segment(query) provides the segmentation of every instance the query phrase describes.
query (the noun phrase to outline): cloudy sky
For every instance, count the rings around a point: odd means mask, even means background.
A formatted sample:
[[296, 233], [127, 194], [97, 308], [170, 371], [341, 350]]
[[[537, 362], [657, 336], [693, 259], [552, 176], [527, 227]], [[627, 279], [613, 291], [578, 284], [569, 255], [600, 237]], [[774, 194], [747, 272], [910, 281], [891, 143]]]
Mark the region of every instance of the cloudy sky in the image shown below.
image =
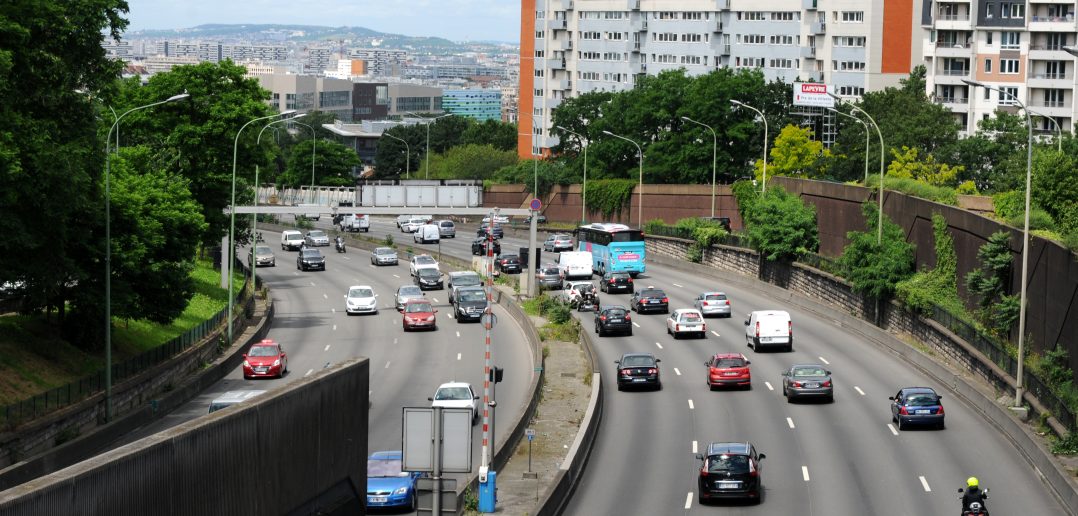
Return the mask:
[[294, 24], [332, 26], [359, 26], [378, 31], [415, 36], [437, 36], [456, 41], [473, 40], [491, 40], [513, 42], [519, 41], [520, 0], [128, 0], [130, 11], [128, 17], [130, 30], [186, 28], [209, 23], [232, 24]]

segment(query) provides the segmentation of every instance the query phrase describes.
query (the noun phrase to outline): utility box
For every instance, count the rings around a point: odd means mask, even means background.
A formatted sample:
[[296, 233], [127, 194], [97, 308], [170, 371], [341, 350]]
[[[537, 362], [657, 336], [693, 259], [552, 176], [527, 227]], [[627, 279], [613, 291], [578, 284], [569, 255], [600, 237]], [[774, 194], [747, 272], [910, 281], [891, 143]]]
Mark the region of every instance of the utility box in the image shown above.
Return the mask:
[[482, 513], [491, 513], [495, 512], [496, 502], [496, 472], [492, 470], [487, 473], [487, 482], [479, 482], [479, 488], [478, 511]]

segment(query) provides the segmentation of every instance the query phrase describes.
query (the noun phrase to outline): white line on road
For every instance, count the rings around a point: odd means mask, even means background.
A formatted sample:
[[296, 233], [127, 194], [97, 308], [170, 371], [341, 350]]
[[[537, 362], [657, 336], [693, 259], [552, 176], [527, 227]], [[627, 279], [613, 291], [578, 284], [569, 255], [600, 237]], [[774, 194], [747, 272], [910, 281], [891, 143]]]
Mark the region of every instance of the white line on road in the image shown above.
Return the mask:
[[400, 277], [399, 275], [395, 274], [393, 274], [394, 277], [399, 279]]
[[313, 282], [310, 282], [310, 286], [314, 287], [317, 285]]
[[456, 337], [460, 338], [461, 336], [459, 331], [456, 331]]
[[313, 373], [313, 369], [309, 369], [305, 374], [304, 377], [306, 377], [312, 374]]
[[663, 349], [663, 346], [660, 344], [662, 343], [656, 342], [656, 344], [658, 348]]
[[334, 315], [336, 312], [335, 308], [331, 308], [331, 311]]
[[437, 298], [433, 298], [433, 301], [436, 303], [440, 302]]
[[715, 331], [714, 330], [710, 332], [717, 337], [721, 337], [721, 335]]
[[825, 358], [821, 356], [817, 357], [825, 364], [829, 365], [831, 363], [825, 359]]
[[462, 359], [462, 354], [460, 353], [458, 353], [457, 358], [458, 361]]
[[350, 258], [346, 257], [341, 257], [346, 260], [350, 260]]
[[327, 344], [324, 349], [324, 352], [328, 352], [329, 348], [332, 346]]
[[923, 476], [919, 476], [920, 481], [926, 493], [927, 492], [931, 492], [931, 489], [925, 477]]
[[398, 339], [396, 338], [393, 339], [393, 344], [397, 344], [398, 343]]
[[792, 418], [788, 417], [787, 416], [786, 420], [790, 428], [793, 429], [795, 428], [794, 422], [793, 422]]
[[695, 439], [693, 442], [692, 440], [692, 453], [696, 454], [697, 452], [698, 454], [698, 443]]
[[333, 325], [332, 329], [333, 329], [334, 332], [337, 328], [337, 325]]
[[891, 424], [890, 423], [886, 425], [892, 433], [893, 435], [898, 436], [899, 434], [895, 427]]
[[684, 507], [684, 509], [689, 510], [691, 507], [692, 503], [693, 493], [688, 491]]
[[810, 478], [807, 466], [802, 466], [803, 479], [806, 482], [810, 481]]
[[674, 370], [676, 374], [680, 376], [681, 374], [678, 368], [675, 367]]
[[772, 385], [768, 382], [765, 381], [765, 386], [771, 391], [775, 390], [774, 389]]
[[371, 264], [367, 264], [370, 266], [368, 267], [375, 268], [376, 268], [375, 265]]
[[688, 402], [689, 409], [692, 410], [694, 409], [694, 404], [692, 399], [689, 399]]
[[388, 369], [390, 367], [391, 361], [387, 361], [387, 362], [384, 367], [386, 369]]
[[632, 323], [634, 327], [640, 328], [640, 325], [634, 321]]
[[865, 392], [859, 387], [858, 386], [854, 386], [854, 388], [860, 395], [865, 396]]
[[673, 286], [680, 288], [683, 288], [683, 286], [679, 284], [675, 283], [673, 283]]
[[328, 295], [324, 293], [323, 295], [325, 300], [326, 298], [328, 301]]

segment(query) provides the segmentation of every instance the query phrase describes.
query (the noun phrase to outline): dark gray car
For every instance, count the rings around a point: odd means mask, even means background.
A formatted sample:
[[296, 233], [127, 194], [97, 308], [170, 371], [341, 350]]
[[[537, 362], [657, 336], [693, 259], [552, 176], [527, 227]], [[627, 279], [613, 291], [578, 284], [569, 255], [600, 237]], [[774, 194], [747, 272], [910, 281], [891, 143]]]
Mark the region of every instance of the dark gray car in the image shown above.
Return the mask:
[[817, 398], [831, 403], [834, 399], [834, 393], [831, 372], [822, 365], [816, 364], [803, 364], [792, 366], [783, 372], [783, 393], [789, 403], [796, 399]]
[[479, 321], [487, 306], [487, 296], [485, 291], [482, 287], [476, 286], [462, 287], [457, 290], [457, 297], [454, 311], [454, 315], [458, 323], [469, 321]]
[[449, 303], [453, 305], [458, 290], [465, 287], [478, 286], [482, 285], [482, 280], [478, 274], [473, 271], [454, 271], [449, 273], [448, 279], [449, 297]]
[[412, 299], [425, 299], [425, 294], [418, 286], [412, 285], [402, 285], [397, 289], [395, 299], [395, 306], [397, 310], [402, 310], [405, 304]]
[[311, 269], [315, 269], [326, 270], [325, 258], [318, 249], [305, 248], [298, 253], [297, 260], [297, 269], [305, 271]]
[[423, 290], [433, 289], [436, 290], [440, 290], [444, 288], [444, 286], [441, 273], [437, 269], [427, 268], [422, 268], [417, 270], [414, 279], [415, 283]]
[[563, 278], [561, 271], [555, 264], [545, 264], [536, 271], [536, 284], [541, 289], [548, 289], [559, 290], [562, 288]]

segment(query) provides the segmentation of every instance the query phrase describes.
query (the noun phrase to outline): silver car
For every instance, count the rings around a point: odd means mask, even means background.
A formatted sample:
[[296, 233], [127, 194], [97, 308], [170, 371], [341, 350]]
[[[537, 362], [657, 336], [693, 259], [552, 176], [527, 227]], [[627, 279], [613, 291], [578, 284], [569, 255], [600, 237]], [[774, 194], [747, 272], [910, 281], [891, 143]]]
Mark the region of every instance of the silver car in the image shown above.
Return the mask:
[[425, 294], [417, 285], [402, 285], [397, 290], [395, 304], [397, 310], [403, 310], [405, 304], [412, 299], [425, 299]]
[[258, 245], [255, 249], [254, 257], [255, 263], [257, 267], [266, 266], [275, 266], [275, 257], [270, 247], [263, 245]]
[[573, 249], [573, 243], [571, 235], [565, 234], [556, 234], [549, 236], [543, 244], [543, 251], [553, 252], [572, 251]]
[[541, 289], [546, 289], [561, 290], [564, 278], [560, 269], [554, 264], [546, 264], [537, 269], [535, 276], [536, 278], [536, 285]]
[[783, 394], [786, 398], [788, 403], [792, 403], [795, 398], [817, 398], [830, 402], [834, 402], [834, 392], [831, 372], [822, 365], [816, 364], [801, 364], [792, 366], [782, 373]]
[[715, 316], [730, 318], [732, 314], [732, 309], [730, 301], [725, 292], [706, 292], [698, 295], [694, 301], [694, 307], [702, 313], [704, 317]]
[[319, 230], [309, 230], [304, 238], [307, 247], [330, 246], [330, 240], [325, 231]]
[[376, 266], [387, 265], [398, 265], [398, 256], [395, 249], [387, 247], [379, 247], [374, 249], [371, 256], [371, 264]]
[[454, 222], [447, 220], [440, 220], [435, 222], [439, 229], [439, 233], [441, 238], [455, 238], [455, 226]]

